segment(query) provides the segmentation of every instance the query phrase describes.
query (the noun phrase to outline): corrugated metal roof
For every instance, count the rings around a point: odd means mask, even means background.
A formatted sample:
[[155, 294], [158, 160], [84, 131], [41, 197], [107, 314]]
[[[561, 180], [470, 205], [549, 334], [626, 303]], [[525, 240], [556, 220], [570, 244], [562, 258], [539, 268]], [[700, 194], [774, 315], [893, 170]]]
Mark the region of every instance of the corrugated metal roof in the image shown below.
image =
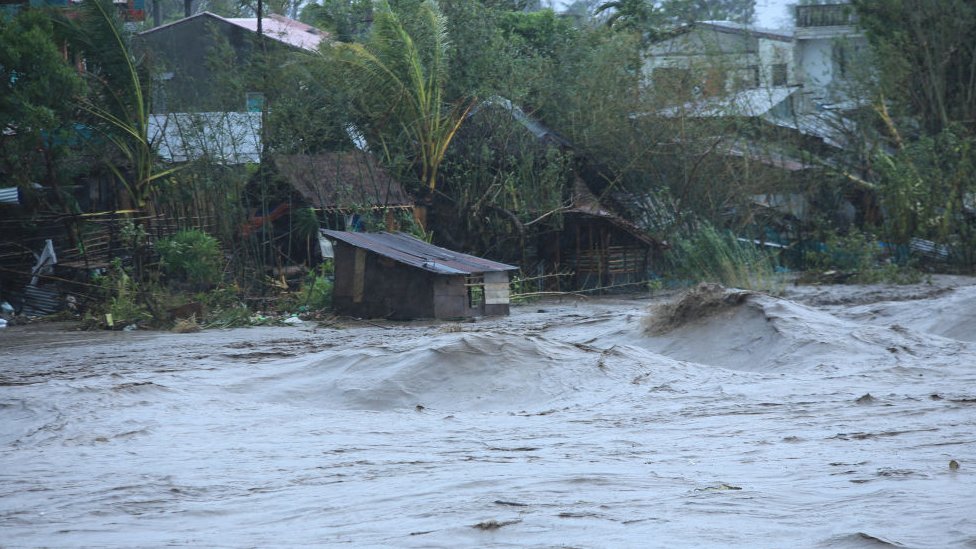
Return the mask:
[[[262, 34], [294, 47], [316, 52], [320, 44], [328, 39], [327, 33], [309, 25], [278, 14], [268, 14], [262, 21]], [[257, 17], [253, 18], [226, 18], [230, 23], [255, 32], [257, 31]]]
[[453, 251], [426, 243], [404, 233], [362, 233], [328, 230], [320, 230], [323, 234], [330, 238], [341, 241], [347, 244], [373, 252], [404, 264], [438, 274], [472, 274], [516, 270], [516, 267]]
[[205, 112], [197, 113], [150, 114], [148, 132], [150, 140], [156, 145], [159, 156], [169, 162], [186, 162], [204, 157], [221, 164], [230, 165], [249, 163], [259, 163], [261, 159], [261, 113], [241, 112]]
[[0, 204], [15, 204], [15, 205], [20, 203], [19, 195], [19, 191], [18, 187], [5, 187], [0, 189]]
[[540, 141], [550, 141], [560, 146], [569, 147], [573, 145], [566, 139], [537, 120], [527, 114], [518, 106], [508, 99], [500, 96], [493, 96], [483, 101], [469, 112], [468, 119], [474, 116], [483, 109], [489, 107], [498, 107], [508, 112], [514, 121], [521, 125]]
[[725, 31], [781, 41], [792, 41], [794, 37], [794, 31], [791, 29], [777, 29], [763, 28], [731, 21], [716, 20], [710, 21], [700, 21], [692, 24], [692, 26], [702, 26]]
[[663, 109], [659, 114], [665, 117], [680, 117], [685, 116], [706, 118], [734, 116], [749, 117], [757, 117], [765, 114], [788, 99], [800, 87], [794, 86], [779, 86], [777, 87], [763, 87], [742, 90], [731, 95], [711, 98], [678, 106]]
[[[310, 25], [276, 14], [269, 14], [262, 18], [262, 34], [269, 38], [290, 46], [310, 51], [316, 51], [321, 43], [329, 40], [329, 34]], [[140, 36], [155, 33], [197, 18], [210, 18], [255, 32], [257, 28], [257, 18], [227, 18], [208, 12], [202, 12], [186, 18], [141, 32]]]
[[798, 131], [803, 134], [821, 139], [825, 144], [842, 149], [847, 148], [848, 140], [846, 136], [855, 134], [857, 130], [856, 122], [835, 111], [824, 110], [814, 113], [803, 113], [788, 117], [773, 116], [770, 112], [761, 117], [765, 120], [774, 125]]

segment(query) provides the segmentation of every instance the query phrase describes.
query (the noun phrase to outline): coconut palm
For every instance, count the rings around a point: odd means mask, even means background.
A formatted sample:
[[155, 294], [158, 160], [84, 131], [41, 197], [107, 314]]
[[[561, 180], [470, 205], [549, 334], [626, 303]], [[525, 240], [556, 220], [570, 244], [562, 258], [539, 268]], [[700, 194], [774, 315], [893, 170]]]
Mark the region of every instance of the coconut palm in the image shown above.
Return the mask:
[[345, 43], [336, 45], [330, 54], [348, 67], [356, 89], [356, 102], [370, 122], [369, 135], [390, 159], [397, 144], [405, 144], [419, 166], [421, 184], [432, 193], [437, 187], [438, 170], [450, 143], [464, 119], [466, 108], [446, 105], [442, 95], [448, 72], [446, 20], [432, 0], [425, 0], [404, 17], [392, 10], [386, 0], [380, 0], [376, 9], [371, 33], [365, 43]]
[[616, 29], [634, 30], [645, 33], [652, 25], [656, 18], [656, 10], [652, 2], [648, 0], [611, 0], [598, 5], [594, 12], [595, 16], [605, 12], [611, 12], [607, 19], [606, 24], [610, 27]]
[[149, 100], [148, 79], [134, 57], [128, 44], [126, 34], [110, 0], [88, 0], [80, 4], [80, 18], [66, 22], [67, 38], [72, 49], [85, 60], [86, 74], [89, 84], [89, 93], [80, 99], [80, 107], [94, 118], [94, 127], [117, 149], [118, 156], [106, 158], [107, 166], [127, 190], [130, 205], [140, 209], [145, 207], [152, 182], [171, 173], [172, 169], [158, 172], [154, 171], [155, 153], [149, 137]]

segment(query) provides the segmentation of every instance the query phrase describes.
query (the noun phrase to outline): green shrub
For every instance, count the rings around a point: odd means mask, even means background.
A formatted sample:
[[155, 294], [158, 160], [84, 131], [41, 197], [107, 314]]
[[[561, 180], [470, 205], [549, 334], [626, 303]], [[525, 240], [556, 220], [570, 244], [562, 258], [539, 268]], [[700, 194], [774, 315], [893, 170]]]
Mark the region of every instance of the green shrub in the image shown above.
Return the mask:
[[139, 300], [139, 290], [136, 283], [122, 265], [120, 260], [116, 259], [105, 273], [93, 277], [92, 282], [98, 289], [99, 298], [97, 303], [89, 312], [87, 321], [94, 326], [114, 328], [121, 328], [128, 325], [151, 320], [152, 316], [146, 307]]
[[333, 265], [331, 260], [327, 260], [319, 267], [318, 272], [312, 271], [305, 279], [301, 292], [305, 307], [310, 310], [325, 310], [331, 307], [333, 284], [329, 276], [333, 271]]
[[824, 242], [818, 250], [804, 252], [804, 264], [808, 272], [806, 278], [815, 278], [825, 273], [843, 272], [844, 276], [839, 279], [847, 282], [868, 284], [873, 283], [885, 283], [908, 284], [916, 283], [922, 281], [922, 274], [910, 264], [897, 264], [890, 255], [890, 248], [887, 249], [870, 235], [855, 231], [843, 236], [831, 232], [827, 234]]
[[162, 239], [157, 242], [156, 247], [161, 259], [161, 267], [164, 273], [172, 279], [197, 285], [211, 286], [221, 281], [222, 271], [222, 255], [217, 240], [210, 235], [200, 230], [191, 229], [179, 232], [171, 237]]
[[840, 236], [833, 232], [827, 233], [824, 244], [814, 251], [808, 251], [804, 253], [804, 264], [807, 269], [821, 271], [837, 270], [848, 272], [864, 272], [874, 267], [880, 261], [882, 249], [874, 239], [860, 232], [853, 231], [845, 236]]

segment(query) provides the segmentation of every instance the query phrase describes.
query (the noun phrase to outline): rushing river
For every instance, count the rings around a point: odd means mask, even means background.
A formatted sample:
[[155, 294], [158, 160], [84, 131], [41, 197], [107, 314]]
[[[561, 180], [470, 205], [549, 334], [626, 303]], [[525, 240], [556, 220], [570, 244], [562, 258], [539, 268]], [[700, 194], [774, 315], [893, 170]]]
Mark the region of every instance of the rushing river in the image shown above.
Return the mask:
[[901, 298], [831, 300], [828, 289], [784, 299], [760, 296], [662, 334], [645, 330], [648, 300], [596, 300], [519, 306], [510, 317], [469, 323], [345, 323], [343, 327], [262, 328], [182, 334], [67, 332], [57, 325], [13, 327], [0, 332], [0, 546], [245, 547], [344, 545], [358, 547], [976, 547], [976, 322], [976, 285]]

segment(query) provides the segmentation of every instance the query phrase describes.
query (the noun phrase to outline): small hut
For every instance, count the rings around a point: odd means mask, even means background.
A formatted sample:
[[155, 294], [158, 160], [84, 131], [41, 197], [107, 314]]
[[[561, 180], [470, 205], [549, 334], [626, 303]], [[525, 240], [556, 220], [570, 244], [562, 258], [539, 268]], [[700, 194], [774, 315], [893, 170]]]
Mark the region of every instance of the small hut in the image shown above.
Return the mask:
[[607, 288], [624, 288], [631, 289], [649, 279], [655, 262], [655, 257], [663, 246], [637, 226], [621, 217], [603, 205], [581, 179], [577, 178], [574, 186], [573, 205], [563, 212], [563, 229], [554, 237], [548, 235], [538, 243], [541, 255], [547, 262], [547, 271], [554, 273], [568, 271], [573, 274], [570, 288], [580, 290]]
[[429, 244], [403, 233], [362, 233], [322, 230], [323, 235], [333, 241], [335, 258], [335, 284], [333, 292], [333, 306], [337, 312], [357, 317], [403, 319], [426, 318], [450, 319], [509, 314], [509, 273], [516, 267], [452, 251]]

